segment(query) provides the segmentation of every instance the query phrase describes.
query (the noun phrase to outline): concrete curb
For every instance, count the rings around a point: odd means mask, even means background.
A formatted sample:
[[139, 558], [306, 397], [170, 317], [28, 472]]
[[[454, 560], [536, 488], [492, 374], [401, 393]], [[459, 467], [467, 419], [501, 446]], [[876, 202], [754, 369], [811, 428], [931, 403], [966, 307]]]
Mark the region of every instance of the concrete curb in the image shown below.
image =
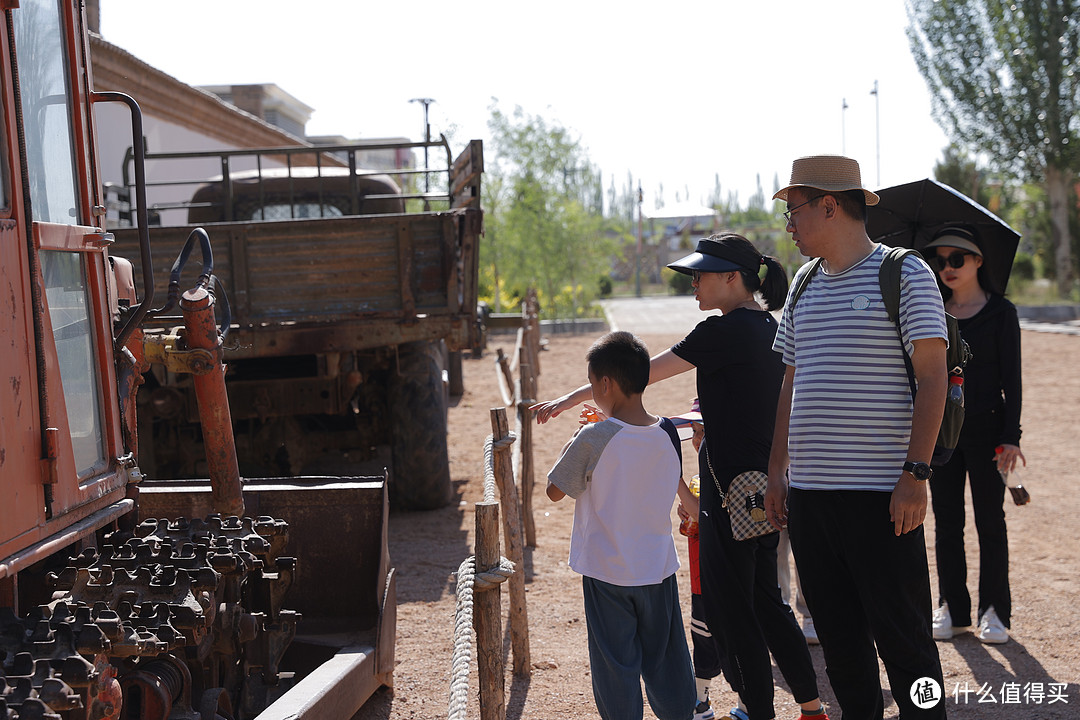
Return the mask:
[[1023, 320], [1052, 323], [1066, 322], [1080, 319], [1080, 305], [1045, 305], [1041, 306], [1017, 306], [1018, 317]]

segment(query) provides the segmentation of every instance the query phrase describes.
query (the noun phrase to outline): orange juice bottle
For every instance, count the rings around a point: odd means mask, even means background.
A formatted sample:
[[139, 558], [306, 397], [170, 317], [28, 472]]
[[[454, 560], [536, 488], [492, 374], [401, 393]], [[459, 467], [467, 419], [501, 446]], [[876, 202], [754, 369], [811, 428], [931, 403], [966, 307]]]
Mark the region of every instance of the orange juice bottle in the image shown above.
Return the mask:
[[[681, 522], [679, 530], [682, 535], [689, 537], [697, 537], [698, 533], [698, 523], [696, 518], [687, 518]], [[688, 485], [691, 492], [695, 497], [699, 497], [700, 489], [700, 476], [695, 474], [691, 479]]]

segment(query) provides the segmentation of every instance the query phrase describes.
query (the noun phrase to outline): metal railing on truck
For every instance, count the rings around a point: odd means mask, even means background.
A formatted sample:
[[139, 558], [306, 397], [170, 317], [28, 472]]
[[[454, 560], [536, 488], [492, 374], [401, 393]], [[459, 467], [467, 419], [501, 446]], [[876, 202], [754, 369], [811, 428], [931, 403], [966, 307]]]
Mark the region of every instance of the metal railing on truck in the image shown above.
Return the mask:
[[[215, 157], [220, 175], [209, 177], [209, 169], [199, 177], [182, 176], [165, 179], [148, 179], [146, 187], [160, 196], [160, 189], [177, 188], [174, 198], [152, 203], [148, 209], [152, 217], [159, 217], [163, 211], [220, 208], [222, 221], [251, 218], [235, 218], [236, 198], [241, 192], [250, 193], [253, 184], [258, 207], [265, 208], [268, 198], [284, 199], [290, 214], [277, 219], [308, 219], [346, 215], [377, 214], [364, 212], [364, 205], [383, 201], [404, 202], [403, 209], [429, 211], [479, 206], [479, 192], [471, 192], [472, 177], [482, 171], [482, 160], [477, 167], [463, 167], [472, 154], [464, 152], [455, 165], [447, 139], [441, 135], [438, 140], [337, 145], [311, 145], [202, 151], [145, 153], [145, 162], [203, 160]], [[361, 165], [365, 154], [380, 151], [402, 152], [429, 148], [443, 148], [446, 166], [420, 168], [408, 166], [385, 169], [365, 169]], [[134, 184], [131, 177], [134, 153], [129, 149], [123, 165], [123, 185], [107, 185], [108, 215], [112, 227], [129, 227], [132, 221], [130, 197]], [[395, 178], [402, 191], [369, 193], [371, 181], [381, 177]], [[212, 202], [192, 201], [199, 188], [220, 183], [219, 199]], [[343, 178], [347, 187], [347, 207], [328, 202], [331, 196], [339, 196]], [[412, 191], [413, 178], [423, 178], [424, 191]], [[147, 174], [161, 178], [162, 172], [156, 168]]]

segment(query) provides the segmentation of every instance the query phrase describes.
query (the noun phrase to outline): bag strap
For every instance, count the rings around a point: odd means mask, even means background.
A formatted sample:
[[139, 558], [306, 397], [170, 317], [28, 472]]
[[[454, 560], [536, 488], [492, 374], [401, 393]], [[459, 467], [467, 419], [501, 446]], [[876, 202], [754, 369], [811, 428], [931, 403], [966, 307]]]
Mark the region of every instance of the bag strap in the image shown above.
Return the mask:
[[907, 256], [914, 255], [921, 258], [921, 254], [914, 249], [898, 247], [892, 247], [885, 253], [879, 269], [879, 285], [887, 315], [894, 324], [900, 343], [913, 399], [917, 390], [913, 365], [904, 345], [899, 315], [901, 286], [901, 278], [903, 262]]
[[722, 489], [713, 469], [709, 456], [707, 443], [703, 442], [703, 450], [702, 451], [705, 456], [707, 467], [719, 494], [721, 501], [721, 507], [726, 508], [727, 506], [727, 495]]
[[789, 312], [793, 311], [795, 304], [806, 288], [812, 278], [817, 272], [823, 262], [822, 258], [818, 257], [813, 259], [810, 263], [809, 269], [800, 277], [789, 303]]
[[666, 417], [661, 417], [660, 427], [667, 432], [679, 460], [680, 466], [682, 466], [682, 460], [681, 441], [678, 434], [678, 431], [671, 419]]

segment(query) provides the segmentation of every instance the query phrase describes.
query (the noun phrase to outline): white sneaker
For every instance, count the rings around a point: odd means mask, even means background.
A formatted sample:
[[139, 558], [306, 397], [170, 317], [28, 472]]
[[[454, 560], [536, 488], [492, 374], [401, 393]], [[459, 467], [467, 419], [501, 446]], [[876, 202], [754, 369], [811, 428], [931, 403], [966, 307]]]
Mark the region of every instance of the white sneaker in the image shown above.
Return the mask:
[[802, 627], [803, 634], [808, 645], [817, 645], [820, 643], [812, 617], [807, 616], [804, 619]]
[[977, 638], [982, 642], [988, 644], [1001, 644], [1006, 643], [1009, 639], [1009, 634], [1007, 629], [997, 615], [993, 606], [989, 606], [980, 619], [977, 635]]
[[947, 603], [943, 603], [933, 611], [932, 630], [932, 635], [935, 640], [950, 640], [956, 635], [967, 631], [969, 627], [963, 626], [953, 626], [951, 615]]
[[710, 702], [708, 688], [705, 688], [704, 699], [697, 703], [693, 717], [693, 720], [714, 720], [716, 716]]

